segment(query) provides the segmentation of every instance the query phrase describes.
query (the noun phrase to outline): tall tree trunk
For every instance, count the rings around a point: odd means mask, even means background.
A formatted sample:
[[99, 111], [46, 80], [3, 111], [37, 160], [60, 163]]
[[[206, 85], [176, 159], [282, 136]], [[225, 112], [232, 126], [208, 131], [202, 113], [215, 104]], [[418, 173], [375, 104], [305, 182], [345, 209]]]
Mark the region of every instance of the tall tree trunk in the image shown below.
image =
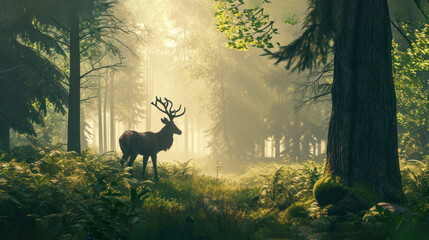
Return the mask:
[[310, 140], [307, 133], [302, 138], [302, 143], [301, 141], [302, 146], [301, 155], [302, 160], [306, 160], [310, 159]]
[[284, 140], [283, 145], [285, 156], [287, 155], [285, 154], [289, 155], [290, 159], [292, 157], [291, 154], [291, 140], [288, 134], [287, 133], [283, 133]]
[[4, 117], [0, 116], [0, 152], [5, 151], [3, 152], [8, 152], [10, 149], [10, 127], [9, 120], [5, 119]]
[[313, 157], [317, 156], [317, 139], [312, 139], [312, 155]]
[[300, 141], [300, 137], [301, 136], [298, 135], [294, 136], [292, 144], [292, 152], [291, 156], [293, 161], [298, 162], [302, 161], [301, 160], [300, 156], [301, 158]]
[[110, 147], [112, 151], [116, 151], [116, 139], [115, 141], [116, 136], [115, 128], [114, 109], [115, 111], [114, 102], [114, 72], [112, 72], [110, 79], [110, 122]]
[[[146, 65], [146, 86], [147, 92], [146, 90], [147, 95], [146, 108], [146, 129], [147, 131], [151, 131], [151, 117], [152, 113], [151, 108], [152, 94], [151, 87], [152, 89], [151, 72], [151, 52], [150, 43], [147, 44], [146, 51], [147, 62]], [[150, 36], [149, 31], [148, 33], [148, 39]]]
[[72, 9], [71, 13], [70, 26], [70, 65], [69, 98], [68, 121], [68, 138], [67, 151], [76, 151], [79, 155], [81, 151], [80, 138], [80, 58], [79, 29], [79, 11], [77, 6]]
[[98, 132], [99, 144], [98, 142], [99, 148], [99, 154], [101, 154], [104, 152], [103, 147], [103, 128], [102, 109], [102, 100], [101, 81], [101, 77], [99, 77], [98, 80]]
[[274, 137], [275, 143], [275, 156], [274, 156], [276, 159], [280, 159], [280, 145], [281, 135], [277, 135]]
[[107, 139], [107, 108], [108, 90], [108, 81], [109, 75], [107, 70], [106, 73], [105, 84], [104, 95], [104, 99], [103, 118], [103, 153], [108, 151]]
[[322, 140], [320, 139], [318, 139], [317, 144], [317, 155], [321, 155], [322, 153]]
[[232, 161], [232, 157], [231, 146], [229, 137], [228, 133], [228, 129], [226, 116], [227, 113], [225, 88], [224, 84], [223, 73], [223, 69], [222, 60], [223, 62], [222, 54], [222, 50], [223, 46], [219, 45], [219, 65], [220, 79], [219, 77], [221, 91], [222, 111], [223, 132], [223, 137], [227, 147], [228, 157], [228, 161], [230, 162]]
[[402, 190], [397, 148], [396, 100], [392, 75], [390, 18], [387, 0], [363, 0], [359, 1], [342, 1], [342, 11], [340, 31], [335, 42], [334, 78], [332, 90], [332, 114], [330, 122], [328, 137], [327, 159], [325, 174], [330, 173], [340, 177], [346, 186], [352, 186], [357, 183], [365, 184], [387, 201], [395, 201]]
[[191, 136], [190, 143], [191, 141], [190, 146], [190, 153], [193, 154], [196, 152], [195, 149], [195, 143], [194, 128], [194, 120], [192, 119], [191, 118], [190, 131]]
[[87, 126], [85, 120], [85, 115], [83, 107], [81, 110], [80, 123], [80, 134], [81, 140], [80, 138], [81, 143], [81, 147], [82, 149], [86, 149], [88, 146], [88, 142], [87, 138], [85, 134], [85, 131]]
[[189, 126], [189, 121], [188, 114], [185, 114], [184, 125], [184, 151], [185, 157], [187, 157], [189, 152], [189, 129], [188, 124]]

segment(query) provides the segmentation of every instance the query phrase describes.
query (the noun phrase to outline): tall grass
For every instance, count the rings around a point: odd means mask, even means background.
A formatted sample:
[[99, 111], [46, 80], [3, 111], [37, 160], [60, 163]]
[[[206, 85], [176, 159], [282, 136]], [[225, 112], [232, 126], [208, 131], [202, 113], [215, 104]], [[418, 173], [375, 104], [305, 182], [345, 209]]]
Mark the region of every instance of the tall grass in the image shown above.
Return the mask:
[[[312, 194], [313, 185], [322, 175], [322, 165], [311, 161], [302, 164], [288, 165], [262, 163], [249, 166], [245, 174], [227, 179], [201, 175], [193, 162], [167, 163], [159, 165], [160, 182], [141, 181], [141, 164], [137, 163], [133, 168], [121, 168], [118, 157], [113, 154], [98, 156], [88, 150], [83, 152], [81, 156], [58, 151], [41, 150], [28, 161], [17, 153], [0, 156], [0, 235], [4, 239], [212, 239], [265, 239], [276, 238], [299, 239], [329, 239], [334, 236], [347, 237], [354, 240], [372, 231], [374, 237], [400, 236], [400, 231], [393, 232], [374, 233], [375, 229], [362, 225], [363, 213], [352, 215], [340, 219], [327, 216], [325, 211], [319, 208]], [[426, 232], [428, 220], [428, 166], [426, 162], [403, 162], [404, 189], [408, 200], [407, 204], [415, 213], [412, 228], [419, 232]], [[379, 221], [390, 222], [388, 215], [382, 218], [373, 218]], [[153, 179], [152, 169], [148, 168], [148, 178]], [[351, 224], [353, 230], [344, 227], [345, 221]]]

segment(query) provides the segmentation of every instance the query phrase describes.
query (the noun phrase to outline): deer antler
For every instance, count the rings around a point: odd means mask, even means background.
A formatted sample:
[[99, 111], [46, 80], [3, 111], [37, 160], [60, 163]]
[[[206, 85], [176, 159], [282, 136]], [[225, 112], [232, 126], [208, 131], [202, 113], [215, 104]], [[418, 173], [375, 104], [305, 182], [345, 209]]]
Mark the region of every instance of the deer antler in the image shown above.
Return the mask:
[[[181, 104], [177, 110], [172, 110], [173, 104], [170, 100], [165, 97], [164, 98], [165, 102], [164, 100], [163, 102], [161, 97], [156, 97], [156, 99], [155, 103], [152, 102], [151, 104], [153, 105], [159, 110], [164, 113], [169, 117], [169, 118], [171, 122], [174, 118], [182, 116], [186, 112], [186, 108], [184, 106], [184, 111], [178, 115], [177, 114], [181, 109]], [[159, 103], [163, 106], [164, 110], [159, 107], [158, 104]]]

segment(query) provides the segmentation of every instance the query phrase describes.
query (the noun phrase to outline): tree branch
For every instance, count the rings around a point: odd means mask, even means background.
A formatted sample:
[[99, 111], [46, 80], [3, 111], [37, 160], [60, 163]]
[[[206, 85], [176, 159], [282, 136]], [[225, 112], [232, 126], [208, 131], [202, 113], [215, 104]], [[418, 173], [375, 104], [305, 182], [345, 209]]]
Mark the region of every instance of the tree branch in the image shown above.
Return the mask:
[[113, 68], [113, 69], [117, 67], [127, 67], [123, 65], [122, 66], [122, 62], [118, 63], [117, 63], [109, 65], [98, 67], [94, 68], [94, 66], [92, 69], [80, 76], [81, 79], [85, 77], [91, 73], [98, 70], [109, 68]]
[[25, 66], [25, 64], [21, 64], [19, 65], [18, 65], [14, 67], [7, 69], [0, 70], [0, 74], [9, 72], [14, 70], [23, 66]]

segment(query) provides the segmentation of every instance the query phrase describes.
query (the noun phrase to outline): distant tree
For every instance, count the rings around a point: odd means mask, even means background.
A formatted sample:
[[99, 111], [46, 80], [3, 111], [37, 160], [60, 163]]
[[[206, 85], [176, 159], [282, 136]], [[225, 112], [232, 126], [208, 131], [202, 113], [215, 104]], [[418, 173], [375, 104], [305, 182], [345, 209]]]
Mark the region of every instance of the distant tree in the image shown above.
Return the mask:
[[[122, 23], [113, 13], [113, 8], [117, 3], [117, 1], [103, 0], [93, 0], [89, 1], [81, 0], [78, 1], [70, 0], [64, 1], [55, 1], [46, 9], [50, 12], [43, 21], [50, 23], [51, 28], [46, 28], [45, 32], [51, 35], [62, 47], [67, 54], [66, 62], [64, 64], [69, 73], [68, 80], [69, 90], [68, 133], [67, 150], [80, 153], [81, 149], [81, 106], [81, 79], [93, 77], [98, 70], [122, 66], [120, 58], [114, 63], [105, 64], [102, 60], [107, 56], [115, 55], [119, 54], [117, 46], [122, 44], [122, 40], [118, 37], [119, 33], [129, 34], [128, 30]], [[56, 11], [51, 11], [54, 7]]]
[[[274, 137], [276, 153], [276, 158], [280, 154], [284, 158], [294, 161], [303, 161], [316, 158], [323, 159], [320, 155], [321, 151], [321, 145], [322, 141], [326, 141], [327, 127], [326, 121], [327, 119], [326, 104], [320, 102], [316, 104], [301, 106], [301, 102], [297, 102], [297, 92], [302, 93], [296, 89], [302, 86], [297, 83], [300, 79], [299, 75], [285, 72], [285, 70], [276, 70], [274, 69], [265, 74], [263, 78], [268, 86], [273, 89], [276, 96], [276, 102], [271, 106], [269, 115], [266, 122], [269, 134]], [[281, 145], [282, 151], [277, 152]]]

